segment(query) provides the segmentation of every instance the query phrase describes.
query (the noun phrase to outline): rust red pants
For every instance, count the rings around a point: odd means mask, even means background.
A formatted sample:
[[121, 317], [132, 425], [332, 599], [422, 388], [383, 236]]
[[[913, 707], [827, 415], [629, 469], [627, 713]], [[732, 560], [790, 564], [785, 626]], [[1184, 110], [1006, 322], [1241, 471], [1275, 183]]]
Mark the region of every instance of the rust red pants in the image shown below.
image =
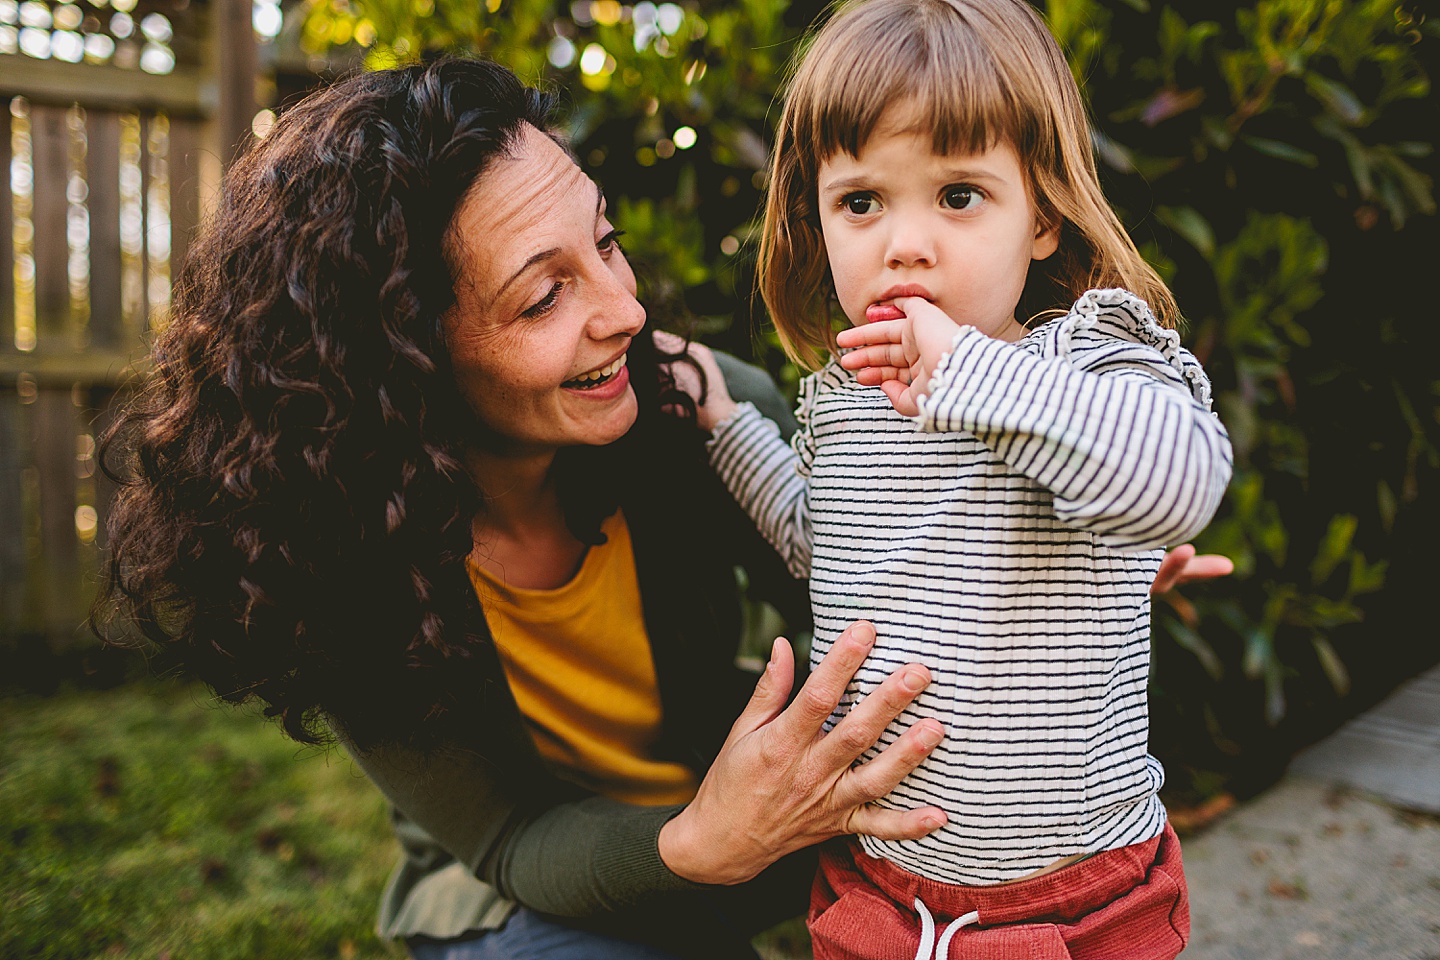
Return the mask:
[[918, 897], [933, 915], [936, 932], [974, 910], [979, 919], [956, 930], [947, 946], [950, 960], [1173, 960], [1189, 940], [1189, 904], [1179, 842], [1168, 823], [1162, 835], [1150, 841], [1099, 854], [1047, 875], [1003, 885], [979, 887], [953, 885], [916, 876], [887, 861], [867, 856], [855, 841], [833, 842], [824, 848], [812, 892], [808, 921], [816, 960], [914, 960], [921, 943], [922, 922], [914, 902]]

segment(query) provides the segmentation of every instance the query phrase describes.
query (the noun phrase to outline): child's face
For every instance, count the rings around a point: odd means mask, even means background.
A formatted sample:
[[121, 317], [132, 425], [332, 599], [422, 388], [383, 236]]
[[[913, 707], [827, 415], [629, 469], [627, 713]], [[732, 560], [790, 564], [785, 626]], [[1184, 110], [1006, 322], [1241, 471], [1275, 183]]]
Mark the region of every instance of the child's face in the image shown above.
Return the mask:
[[[1040, 226], [1015, 149], [1002, 141], [981, 154], [934, 154], [929, 133], [896, 121], [893, 109], [882, 121], [856, 158], [839, 152], [821, 165], [817, 181], [821, 227], [839, 302], [851, 324], [865, 323], [867, 309], [888, 304], [899, 296], [920, 296], [933, 302], [958, 323], [972, 325], [989, 336], [1014, 340], [1025, 332], [1014, 316], [1031, 260], [1048, 258], [1058, 246], [1058, 229]], [[878, 309], [870, 319], [885, 319], [886, 312]]]

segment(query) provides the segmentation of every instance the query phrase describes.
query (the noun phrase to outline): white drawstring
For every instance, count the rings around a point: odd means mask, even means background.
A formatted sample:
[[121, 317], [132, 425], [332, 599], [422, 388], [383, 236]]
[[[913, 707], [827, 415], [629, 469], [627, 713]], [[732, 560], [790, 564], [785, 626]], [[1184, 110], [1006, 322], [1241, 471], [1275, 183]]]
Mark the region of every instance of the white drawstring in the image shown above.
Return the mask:
[[948, 960], [950, 941], [960, 928], [979, 921], [978, 911], [972, 911], [962, 916], [957, 918], [948, 925], [937, 943], [935, 956], [937, 960]]
[[953, 920], [944, 930], [937, 945], [935, 938], [935, 923], [932, 915], [922, 900], [916, 897], [914, 904], [920, 916], [921, 924], [921, 941], [914, 960], [948, 960], [950, 941], [961, 928], [979, 921], [979, 911], [972, 911]]
[[914, 960], [932, 960], [935, 931], [934, 919], [926, 906], [917, 896], [913, 902], [919, 913], [922, 926], [921, 941]]

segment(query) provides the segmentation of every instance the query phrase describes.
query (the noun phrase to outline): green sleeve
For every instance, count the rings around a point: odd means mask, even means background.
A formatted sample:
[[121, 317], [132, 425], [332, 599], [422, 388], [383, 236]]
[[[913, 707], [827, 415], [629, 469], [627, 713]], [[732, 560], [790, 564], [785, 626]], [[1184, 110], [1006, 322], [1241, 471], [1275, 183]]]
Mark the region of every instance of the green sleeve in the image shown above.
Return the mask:
[[640, 806], [598, 797], [549, 804], [520, 802], [519, 795], [502, 771], [475, 753], [457, 748], [424, 751], [387, 745], [363, 752], [351, 750], [357, 762], [393, 805], [478, 878], [504, 897], [544, 913], [581, 918], [638, 906], [657, 894], [697, 887], [669, 870], [658, 855], [659, 828], [682, 809], [681, 805]]

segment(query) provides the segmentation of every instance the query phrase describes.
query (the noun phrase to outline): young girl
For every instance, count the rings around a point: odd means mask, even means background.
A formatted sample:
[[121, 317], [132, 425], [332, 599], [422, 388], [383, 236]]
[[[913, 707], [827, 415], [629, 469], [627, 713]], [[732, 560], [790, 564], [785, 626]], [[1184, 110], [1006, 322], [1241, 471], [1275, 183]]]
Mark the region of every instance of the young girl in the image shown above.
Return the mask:
[[[792, 78], [780, 124], [761, 247], [761, 291], [787, 350], [813, 369], [823, 352], [852, 347], [803, 382], [793, 450], [754, 409], [714, 397], [712, 462], [796, 575], [810, 577], [816, 628], [811, 657], [820, 657], [852, 619], [872, 619], [880, 640], [839, 708], [843, 713], [907, 660], [926, 663], [935, 679], [881, 743], [924, 716], [942, 720], [945, 742], [881, 804], [898, 809], [935, 807], [944, 827], [917, 841], [860, 840], [824, 855], [809, 915], [816, 957], [1174, 958], [1188, 938], [1188, 906], [1178, 846], [1157, 793], [1164, 775], [1147, 751], [1148, 593], [1164, 546], [1197, 534], [1218, 506], [1232, 467], [1228, 437], [1210, 410], [1210, 384], [1196, 359], [1178, 343], [1172, 294], [1138, 253], [1099, 188], [1083, 104], [1063, 56], [1042, 22], [1023, 0], [871, 0], [841, 9], [817, 34]], [[833, 306], [854, 326], [834, 337]], [[1016, 318], [1055, 315], [1032, 329]]]

